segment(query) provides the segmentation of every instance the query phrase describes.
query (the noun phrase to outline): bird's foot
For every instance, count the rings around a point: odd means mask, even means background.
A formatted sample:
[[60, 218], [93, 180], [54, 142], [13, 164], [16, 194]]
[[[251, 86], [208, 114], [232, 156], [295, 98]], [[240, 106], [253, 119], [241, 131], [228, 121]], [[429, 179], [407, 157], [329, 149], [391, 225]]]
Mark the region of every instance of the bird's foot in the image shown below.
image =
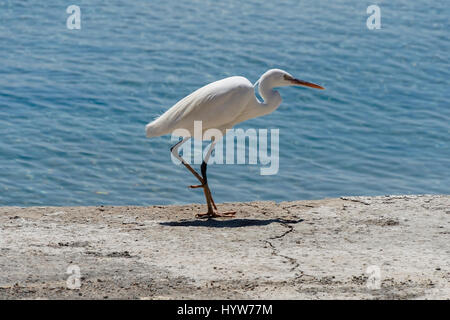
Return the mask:
[[188, 187], [193, 189], [197, 188], [203, 188], [206, 186], [203, 184], [201, 185], [192, 185]]
[[196, 218], [204, 219], [205, 217], [206, 219], [223, 217], [232, 218], [235, 216], [236, 212], [236, 211], [225, 212], [221, 213], [214, 211], [212, 212], [210, 212], [202, 214], [198, 214], [197, 213]]

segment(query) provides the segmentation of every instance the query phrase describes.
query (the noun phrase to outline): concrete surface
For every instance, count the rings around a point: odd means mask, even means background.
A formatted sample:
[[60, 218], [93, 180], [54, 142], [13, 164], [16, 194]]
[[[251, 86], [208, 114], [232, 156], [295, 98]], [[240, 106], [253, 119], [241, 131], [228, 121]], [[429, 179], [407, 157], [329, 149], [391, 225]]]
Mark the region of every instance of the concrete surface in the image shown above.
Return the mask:
[[[30, 208], [0, 207], [0, 299], [63, 299], [67, 298], [124, 299], [259, 299], [450, 299], [450, 196], [425, 195], [415, 196], [349, 197], [313, 201], [233, 203], [219, 205], [221, 210], [238, 210], [237, 216], [233, 219], [198, 220], [193, 216], [206, 208], [202, 205], [135, 207], [34, 207]], [[80, 267], [80, 289], [67, 288], [67, 269], [71, 264]], [[377, 270], [379, 270], [380, 288], [377, 290]], [[374, 274], [366, 273], [368, 267]]]

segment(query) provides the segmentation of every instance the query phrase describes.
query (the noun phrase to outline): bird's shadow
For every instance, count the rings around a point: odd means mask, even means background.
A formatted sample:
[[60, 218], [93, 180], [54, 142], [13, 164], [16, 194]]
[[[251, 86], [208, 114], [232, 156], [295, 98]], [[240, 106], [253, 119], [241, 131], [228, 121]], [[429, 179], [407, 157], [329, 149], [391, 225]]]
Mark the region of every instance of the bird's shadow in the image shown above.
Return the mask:
[[178, 221], [160, 222], [159, 224], [164, 226], [179, 227], [198, 227], [221, 228], [236, 228], [240, 227], [263, 226], [268, 225], [273, 223], [292, 224], [296, 224], [305, 220], [303, 219], [291, 220], [276, 218], [278, 219], [268, 219], [264, 220], [260, 219], [248, 219], [243, 218], [239, 219], [220, 220], [214, 219], [206, 219], [186, 220]]

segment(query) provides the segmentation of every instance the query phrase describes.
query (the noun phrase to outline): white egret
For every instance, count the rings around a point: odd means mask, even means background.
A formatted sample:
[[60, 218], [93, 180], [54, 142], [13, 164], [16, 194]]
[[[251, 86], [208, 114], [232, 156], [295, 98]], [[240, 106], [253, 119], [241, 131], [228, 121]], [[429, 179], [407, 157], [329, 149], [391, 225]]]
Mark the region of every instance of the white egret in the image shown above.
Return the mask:
[[[206, 173], [207, 163], [217, 141], [214, 137], [211, 144], [201, 165], [201, 176], [179, 155], [178, 148], [184, 143], [194, 136], [194, 121], [201, 121], [203, 133], [207, 130], [214, 128], [220, 130], [224, 136], [226, 131], [239, 123], [249, 119], [269, 114], [278, 108], [282, 101], [280, 94], [273, 88], [287, 86], [305, 86], [318, 89], [325, 89], [320, 86], [312, 83], [297, 79], [285, 71], [278, 69], [271, 69], [262, 75], [255, 85], [245, 78], [240, 76], [229, 77], [209, 84], [195, 91], [178, 102], [158, 118], [146, 125], [146, 137], [154, 137], [169, 134], [178, 129], [185, 129], [186, 133], [179, 142], [170, 149], [173, 155], [200, 181], [200, 185], [191, 186], [191, 188], [203, 188], [208, 210], [206, 214], [198, 214], [197, 217], [233, 217], [235, 212], [218, 213], [208, 185]], [[265, 100], [260, 102], [255, 95], [254, 88], [257, 84], [260, 96]]]

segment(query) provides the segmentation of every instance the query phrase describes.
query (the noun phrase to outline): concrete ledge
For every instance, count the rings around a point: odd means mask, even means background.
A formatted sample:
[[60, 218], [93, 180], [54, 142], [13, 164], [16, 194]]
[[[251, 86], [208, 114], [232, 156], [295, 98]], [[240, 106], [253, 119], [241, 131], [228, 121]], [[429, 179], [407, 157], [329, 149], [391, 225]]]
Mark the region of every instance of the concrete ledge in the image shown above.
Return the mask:
[[[347, 197], [314, 201], [234, 203], [220, 205], [221, 210], [238, 210], [236, 219], [197, 220], [193, 217], [205, 207], [200, 205], [136, 207], [36, 207], [28, 208], [0, 207], [0, 299], [38, 298], [61, 299], [67, 298], [176, 299], [186, 298], [199, 299], [224, 298], [243, 299], [335, 299], [450, 299], [450, 196], [424, 195], [419, 196]], [[68, 265], [78, 265], [81, 273], [81, 289], [70, 290], [66, 287]], [[377, 283], [369, 281], [366, 271], [369, 266], [380, 270], [380, 288], [376, 289]]]

